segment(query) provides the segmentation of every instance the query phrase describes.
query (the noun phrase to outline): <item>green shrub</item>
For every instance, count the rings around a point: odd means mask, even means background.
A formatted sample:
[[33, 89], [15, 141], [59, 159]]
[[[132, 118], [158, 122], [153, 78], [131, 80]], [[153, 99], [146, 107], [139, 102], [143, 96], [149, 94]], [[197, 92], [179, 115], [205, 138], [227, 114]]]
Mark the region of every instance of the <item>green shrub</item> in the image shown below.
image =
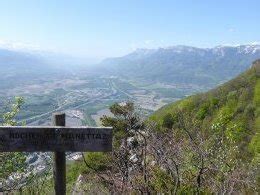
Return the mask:
[[173, 191], [174, 187], [174, 183], [172, 179], [169, 174], [165, 171], [157, 167], [153, 171], [153, 178], [151, 182], [151, 185], [154, 189], [157, 192], [169, 194]]
[[167, 114], [163, 117], [163, 121], [162, 126], [166, 128], [171, 129], [173, 127], [174, 121], [174, 117], [172, 116], [173, 115], [169, 113]]
[[208, 114], [209, 108], [210, 105], [208, 103], [204, 103], [200, 108], [196, 115], [197, 118], [201, 120], [203, 120], [206, 116]]
[[107, 153], [99, 152], [90, 152], [92, 153], [87, 153], [85, 154], [85, 158], [87, 165], [97, 171], [103, 171], [109, 168], [111, 160], [108, 154]]

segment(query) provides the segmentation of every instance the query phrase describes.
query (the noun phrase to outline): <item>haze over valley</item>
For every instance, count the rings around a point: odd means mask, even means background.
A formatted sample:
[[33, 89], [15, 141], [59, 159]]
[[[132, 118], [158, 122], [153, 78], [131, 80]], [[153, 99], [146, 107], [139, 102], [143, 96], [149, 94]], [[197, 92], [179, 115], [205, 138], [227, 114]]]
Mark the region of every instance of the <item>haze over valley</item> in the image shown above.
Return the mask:
[[229, 46], [219, 46], [212, 48], [199, 48], [187, 46], [176, 46], [164, 48], [152, 49], [138, 49], [133, 52], [121, 57], [115, 58], [108, 58], [97, 64], [86, 65], [81, 61], [66, 60], [66, 57], [57, 55], [44, 54], [34, 52], [5, 49], [0, 49], [0, 68], [2, 75], [0, 79], [0, 109], [2, 113], [7, 112], [7, 106], [14, 96], [22, 96], [25, 100], [25, 104], [18, 118], [20, 122], [25, 121], [27, 125], [49, 125], [51, 113], [61, 111], [66, 111], [68, 118], [68, 125], [74, 126], [81, 125], [89, 125], [91, 126], [100, 125], [99, 118], [103, 115], [108, 113], [108, 107], [116, 102], [123, 102], [129, 100], [134, 101], [146, 116], [168, 103], [173, 102], [189, 95], [205, 91], [229, 80], [250, 67], [252, 62], [260, 57], [260, 46], [256, 44], [247, 44], [249, 45]]
[[97, 0], [93, 1], [75, 0], [71, 1], [61, 0], [0, 0], [0, 188], [0, 194], [56, 195], [105, 194], [169, 194], [173, 195], [186, 194], [202, 195], [207, 194], [257, 194], [260, 190], [260, 49], [259, 0], [238, 1], [238, 0], [199, 1], [169, 0], [152, 1], [148, 0]]

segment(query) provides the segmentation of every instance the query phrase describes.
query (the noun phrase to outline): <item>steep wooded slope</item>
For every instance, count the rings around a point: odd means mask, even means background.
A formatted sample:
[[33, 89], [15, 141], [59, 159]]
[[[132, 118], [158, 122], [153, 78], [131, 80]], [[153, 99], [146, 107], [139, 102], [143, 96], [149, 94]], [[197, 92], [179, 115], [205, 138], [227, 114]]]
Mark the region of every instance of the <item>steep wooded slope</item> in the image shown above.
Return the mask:
[[[247, 161], [258, 163], [260, 162], [260, 60], [256, 60], [253, 64], [250, 69], [240, 75], [232, 80], [206, 93], [195, 95], [168, 105], [162, 108], [153, 114], [150, 119], [157, 122], [161, 129], [166, 128], [174, 128], [179, 123], [177, 113], [181, 113], [189, 119], [185, 122], [191, 125], [197, 124], [195, 125], [199, 127], [197, 130], [203, 132], [209, 137], [218, 131], [222, 131], [225, 137], [239, 145], [240, 153], [238, 157]], [[191, 133], [196, 134], [196, 132], [192, 132]]]

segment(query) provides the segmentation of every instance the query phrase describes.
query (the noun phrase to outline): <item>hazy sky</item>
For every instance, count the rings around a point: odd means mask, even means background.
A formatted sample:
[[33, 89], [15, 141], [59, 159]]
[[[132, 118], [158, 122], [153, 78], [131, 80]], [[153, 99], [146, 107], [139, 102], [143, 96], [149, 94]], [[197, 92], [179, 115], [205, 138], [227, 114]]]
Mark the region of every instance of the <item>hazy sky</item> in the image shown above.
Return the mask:
[[162, 47], [181, 44], [202, 47], [210, 47], [222, 44], [242, 44], [256, 42], [260, 41], [260, 0], [166, 0], [66, 0], [0, 0], [0, 45], [3, 45], [21, 48], [36, 48], [61, 52], [78, 56], [93, 57], [98, 57], [119, 56], [127, 53], [137, 48], [147, 48]]

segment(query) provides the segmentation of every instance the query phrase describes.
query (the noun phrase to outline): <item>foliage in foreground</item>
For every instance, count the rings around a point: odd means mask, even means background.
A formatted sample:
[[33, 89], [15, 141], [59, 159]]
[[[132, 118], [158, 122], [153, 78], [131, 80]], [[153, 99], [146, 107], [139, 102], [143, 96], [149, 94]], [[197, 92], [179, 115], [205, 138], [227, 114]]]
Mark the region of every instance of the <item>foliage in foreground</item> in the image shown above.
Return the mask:
[[[260, 181], [259, 176], [260, 156], [260, 119], [260, 114], [259, 110], [260, 106], [260, 78], [259, 76], [260, 62], [256, 61], [251, 69], [225, 84], [207, 93], [197, 95], [189, 97], [183, 100], [165, 107], [158, 111], [150, 117], [151, 121], [156, 121], [159, 133], [171, 130], [177, 136], [181, 133], [189, 132], [189, 138], [197, 142], [204, 159], [203, 163], [205, 167], [202, 176], [202, 183], [205, 184], [215, 178], [214, 183], [216, 187], [207, 189], [212, 193], [212, 189], [220, 189], [214, 192], [226, 193], [231, 188], [234, 192], [253, 191], [259, 190]], [[206, 177], [210, 170], [209, 166], [215, 164], [214, 174]]]
[[231, 193], [250, 193], [259, 191], [259, 96], [259, 78], [252, 67], [250, 70], [229, 82], [207, 93], [195, 95], [161, 109], [151, 116], [149, 120], [144, 122], [136, 112], [133, 103], [117, 104], [113, 105], [110, 109], [114, 117], [103, 116], [103, 125], [114, 127], [114, 151], [110, 154], [91, 154], [99, 162], [98, 166], [90, 165], [91, 161], [86, 160], [85, 162], [94, 174], [96, 181], [100, 183], [111, 192], [124, 193], [152, 193], [159, 192], [169, 194], [192, 193], [218, 193], [222, 194]]
[[[23, 177], [26, 166], [25, 159], [26, 161], [26, 157], [24, 153], [16, 152], [10, 153], [12, 152], [2, 152], [4, 153], [0, 153], [0, 165], [1, 163], [0, 170], [0, 189], [6, 191], [10, 191], [19, 188], [19, 182]], [[11, 110], [2, 115], [3, 121], [3, 125], [9, 126], [13, 126], [18, 124], [15, 120], [16, 115], [18, 114], [23, 103], [23, 99], [20, 97], [16, 97], [15, 100], [10, 109]], [[9, 182], [8, 183], [5, 181], [9, 180]]]

